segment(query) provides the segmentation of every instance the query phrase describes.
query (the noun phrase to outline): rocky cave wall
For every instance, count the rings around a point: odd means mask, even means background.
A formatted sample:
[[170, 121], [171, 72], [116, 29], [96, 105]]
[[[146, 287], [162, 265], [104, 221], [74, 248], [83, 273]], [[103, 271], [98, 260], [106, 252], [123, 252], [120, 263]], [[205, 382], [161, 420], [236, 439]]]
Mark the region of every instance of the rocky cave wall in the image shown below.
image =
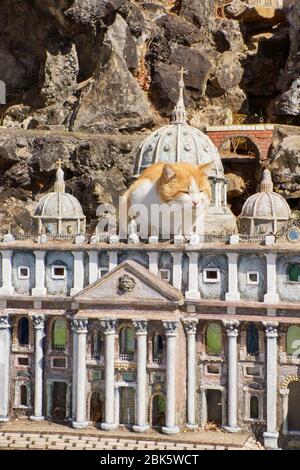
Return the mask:
[[[266, 15], [262, 9], [250, 7], [244, 1], [202, 0], [2, 0], [0, 23], [0, 80], [6, 83], [7, 95], [6, 104], [0, 106], [0, 219], [3, 227], [10, 222], [18, 232], [30, 230], [29, 216], [40, 196], [50, 189], [53, 182], [55, 163], [60, 156], [64, 161], [67, 187], [82, 203], [91, 229], [95, 222], [95, 209], [100, 202], [114, 202], [130, 183], [137, 146], [150, 130], [167, 122], [177, 98], [179, 68], [186, 68], [186, 100], [190, 124], [200, 128], [210, 125], [266, 122], [299, 125], [300, 103], [299, 32], [300, 10], [299, 3], [287, 11], [275, 10]], [[283, 130], [279, 127], [270, 159], [277, 189], [297, 208], [300, 187], [299, 148], [299, 135], [295, 127]], [[230, 169], [245, 198], [248, 194], [249, 180], [238, 166]]]

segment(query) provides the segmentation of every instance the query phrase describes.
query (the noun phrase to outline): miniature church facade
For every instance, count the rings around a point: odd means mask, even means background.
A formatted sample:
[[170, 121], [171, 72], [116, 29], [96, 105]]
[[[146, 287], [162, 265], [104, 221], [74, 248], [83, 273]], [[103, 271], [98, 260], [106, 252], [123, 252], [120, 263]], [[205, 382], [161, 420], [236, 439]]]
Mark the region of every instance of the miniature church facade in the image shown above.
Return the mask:
[[93, 423], [107, 431], [124, 426], [141, 433], [152, 427], [170, 435], [186, 429], [205, 429], [213, 423], [231, 432], [246, 430], [262, 430], [266, 448], [278, 448], [278, 436], [300, 432], [299, 402], [300, 398], [299, 358], [296, 345], [300, 340], [300, 277], [299, 230], [291, 224], [291, 212], [283, 198], [274, 192], [270, 172], [265, 169], [260, 191], [245, 203], [237, 229], [236, 220], [226, 203], [226, 179], [219, 154], [207, 136], [187, 125], [183, 97], [183, 84], [180, 80], [180, 98], [170, 125], [153, 133], [142, 143], [137, 156], [137, 173], [156, 161], [186, 161], [196, 164], [210, 160], [215, 163], [210, 175], [213, 196], [203, 237], [193, 234], [188, 241], [180, 236], [162, 244], [156, 236], [130, 243], [114, 234], [105, 241], [85, 235], [85, 218], [79, 202], [65, 191], [63, 169], [58, 169], [53, 192], [42, 198], [34, 215], [37, 225], [36, 237], [20, 240], [8, 232], [0, 243], [0, 422], [23, 416], [37, 421], [45, 419], [70, 423], [76, 428], [85, 428]]

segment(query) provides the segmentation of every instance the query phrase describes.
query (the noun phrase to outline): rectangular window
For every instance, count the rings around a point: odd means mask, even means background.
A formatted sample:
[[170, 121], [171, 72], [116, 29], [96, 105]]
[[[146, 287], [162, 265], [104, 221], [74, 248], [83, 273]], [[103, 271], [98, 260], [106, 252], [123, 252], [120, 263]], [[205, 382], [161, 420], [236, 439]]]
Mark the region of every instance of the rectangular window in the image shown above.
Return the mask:
[[135, 373], [130, 371], [128, 371], [123, 373], [123, 381], [126, 382], [135, 382], [136, 378], [135, 377]]
[[99, 278], [101, 278], [105, 276], [109, 271], [108, 268], [99, 268]]
[[164, 383], [165, 381], [165, 374], [161, 373], [153, 373], [152, 378], [153, 383]]
[[18, 357], [18, 365], [24, 366], [28, 366], [29, 364], [29, 359], [26, 357]]
[[203, 281], [207, 283], [218, 283], [220, 280], [220, 270], [218, 269], [205, 268], [203, 271]]
[[18, 278], [23, 280], [24, 279], [29, 279], [30, 275], [30, 271], [29, 267], [23, 266], [19, 266], [18, 269]]
[[64, 358], [53, 358], [52, 367], [55, 368], [66, 368], [66, 359]]
[[94, 370], [93, 373], [93, 380], [104, 380], [104, 371], [98, 370]]
[[220, 373], [220, 369], [219, 365], [213, 364], [209, 365], [207, 365], [207, 373], [210, 374], [219, 375]]
[[63, 266], [52, 266], [51, 273], [51, 277], [54, 279], [65, 279], [66, 277], [66, 268]]
[[247, 284], [250, 285], [258, 285], [259, 283], [259, 273], [257, 272], [247, 272]]
[[261, 369], [262, 368], [253, 366], [251, 367], [246, 367], [246, 375], [249, 376], [257, 377], [261, 375]]
[[166, 280], [164, 281], [170, 282], [171, 276], [171, 271], [168, 269], [160, 269], [159, 272], [161, 279]]

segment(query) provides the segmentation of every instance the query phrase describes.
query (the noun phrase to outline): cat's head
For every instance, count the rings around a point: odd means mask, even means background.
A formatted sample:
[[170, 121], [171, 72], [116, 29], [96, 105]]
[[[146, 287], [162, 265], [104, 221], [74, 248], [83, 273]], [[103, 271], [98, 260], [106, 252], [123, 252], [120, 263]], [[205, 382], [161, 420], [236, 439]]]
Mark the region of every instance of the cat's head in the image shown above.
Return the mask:
[[187, 163], [177, 163], [173, 164], [166, 164], [163, 166], [162, 173], [159, 183], [159, 191], [162, 201], [175, 209], [184, 207], [193, 209], [208, 208], [211, 197], [211, 187], [208, 178], [208, 173], [213, 164], [211, 163], [199, 166], [195, 166]]

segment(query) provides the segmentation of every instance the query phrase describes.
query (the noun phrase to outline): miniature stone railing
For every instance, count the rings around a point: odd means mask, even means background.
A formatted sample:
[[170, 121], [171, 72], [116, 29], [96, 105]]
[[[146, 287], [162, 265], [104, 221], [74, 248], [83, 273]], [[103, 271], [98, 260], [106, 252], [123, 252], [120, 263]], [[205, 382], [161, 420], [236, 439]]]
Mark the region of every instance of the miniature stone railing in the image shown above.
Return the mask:
[[[167, 240], [152, 236], [144, 240], [140, 240], [139, 244], [149, 244], [166, 243], [178, 245], [186, 245], [188, 244], [197, 246], [201, 244], [273, 244], [276, 240], [276, 235], [240, 235], [236, 234], [232, 235], [223, 235], [211, 234], [197, 235], [193, 234], [187, 239], [178, 235]], [[112, 244], [131, 244], [125, 239], [120, 240], [118, 236], [108, 237], [102, 240], [95, 240], [93, 235], [87, 235], [71, 236], [67, 235], [49, 236], [29, 233], [24, 235], [12, 234], [0, 235], [0, 243], [7, 244], [11, 244], [19, 242], [30, 242], [39, 244], [56, 243], [68, 243], [77, 245], [84, 244], [88, 244], [95, 245], [103, 243]], [[274, 241], [270, 243], [270, 237], [274, 237]]]

